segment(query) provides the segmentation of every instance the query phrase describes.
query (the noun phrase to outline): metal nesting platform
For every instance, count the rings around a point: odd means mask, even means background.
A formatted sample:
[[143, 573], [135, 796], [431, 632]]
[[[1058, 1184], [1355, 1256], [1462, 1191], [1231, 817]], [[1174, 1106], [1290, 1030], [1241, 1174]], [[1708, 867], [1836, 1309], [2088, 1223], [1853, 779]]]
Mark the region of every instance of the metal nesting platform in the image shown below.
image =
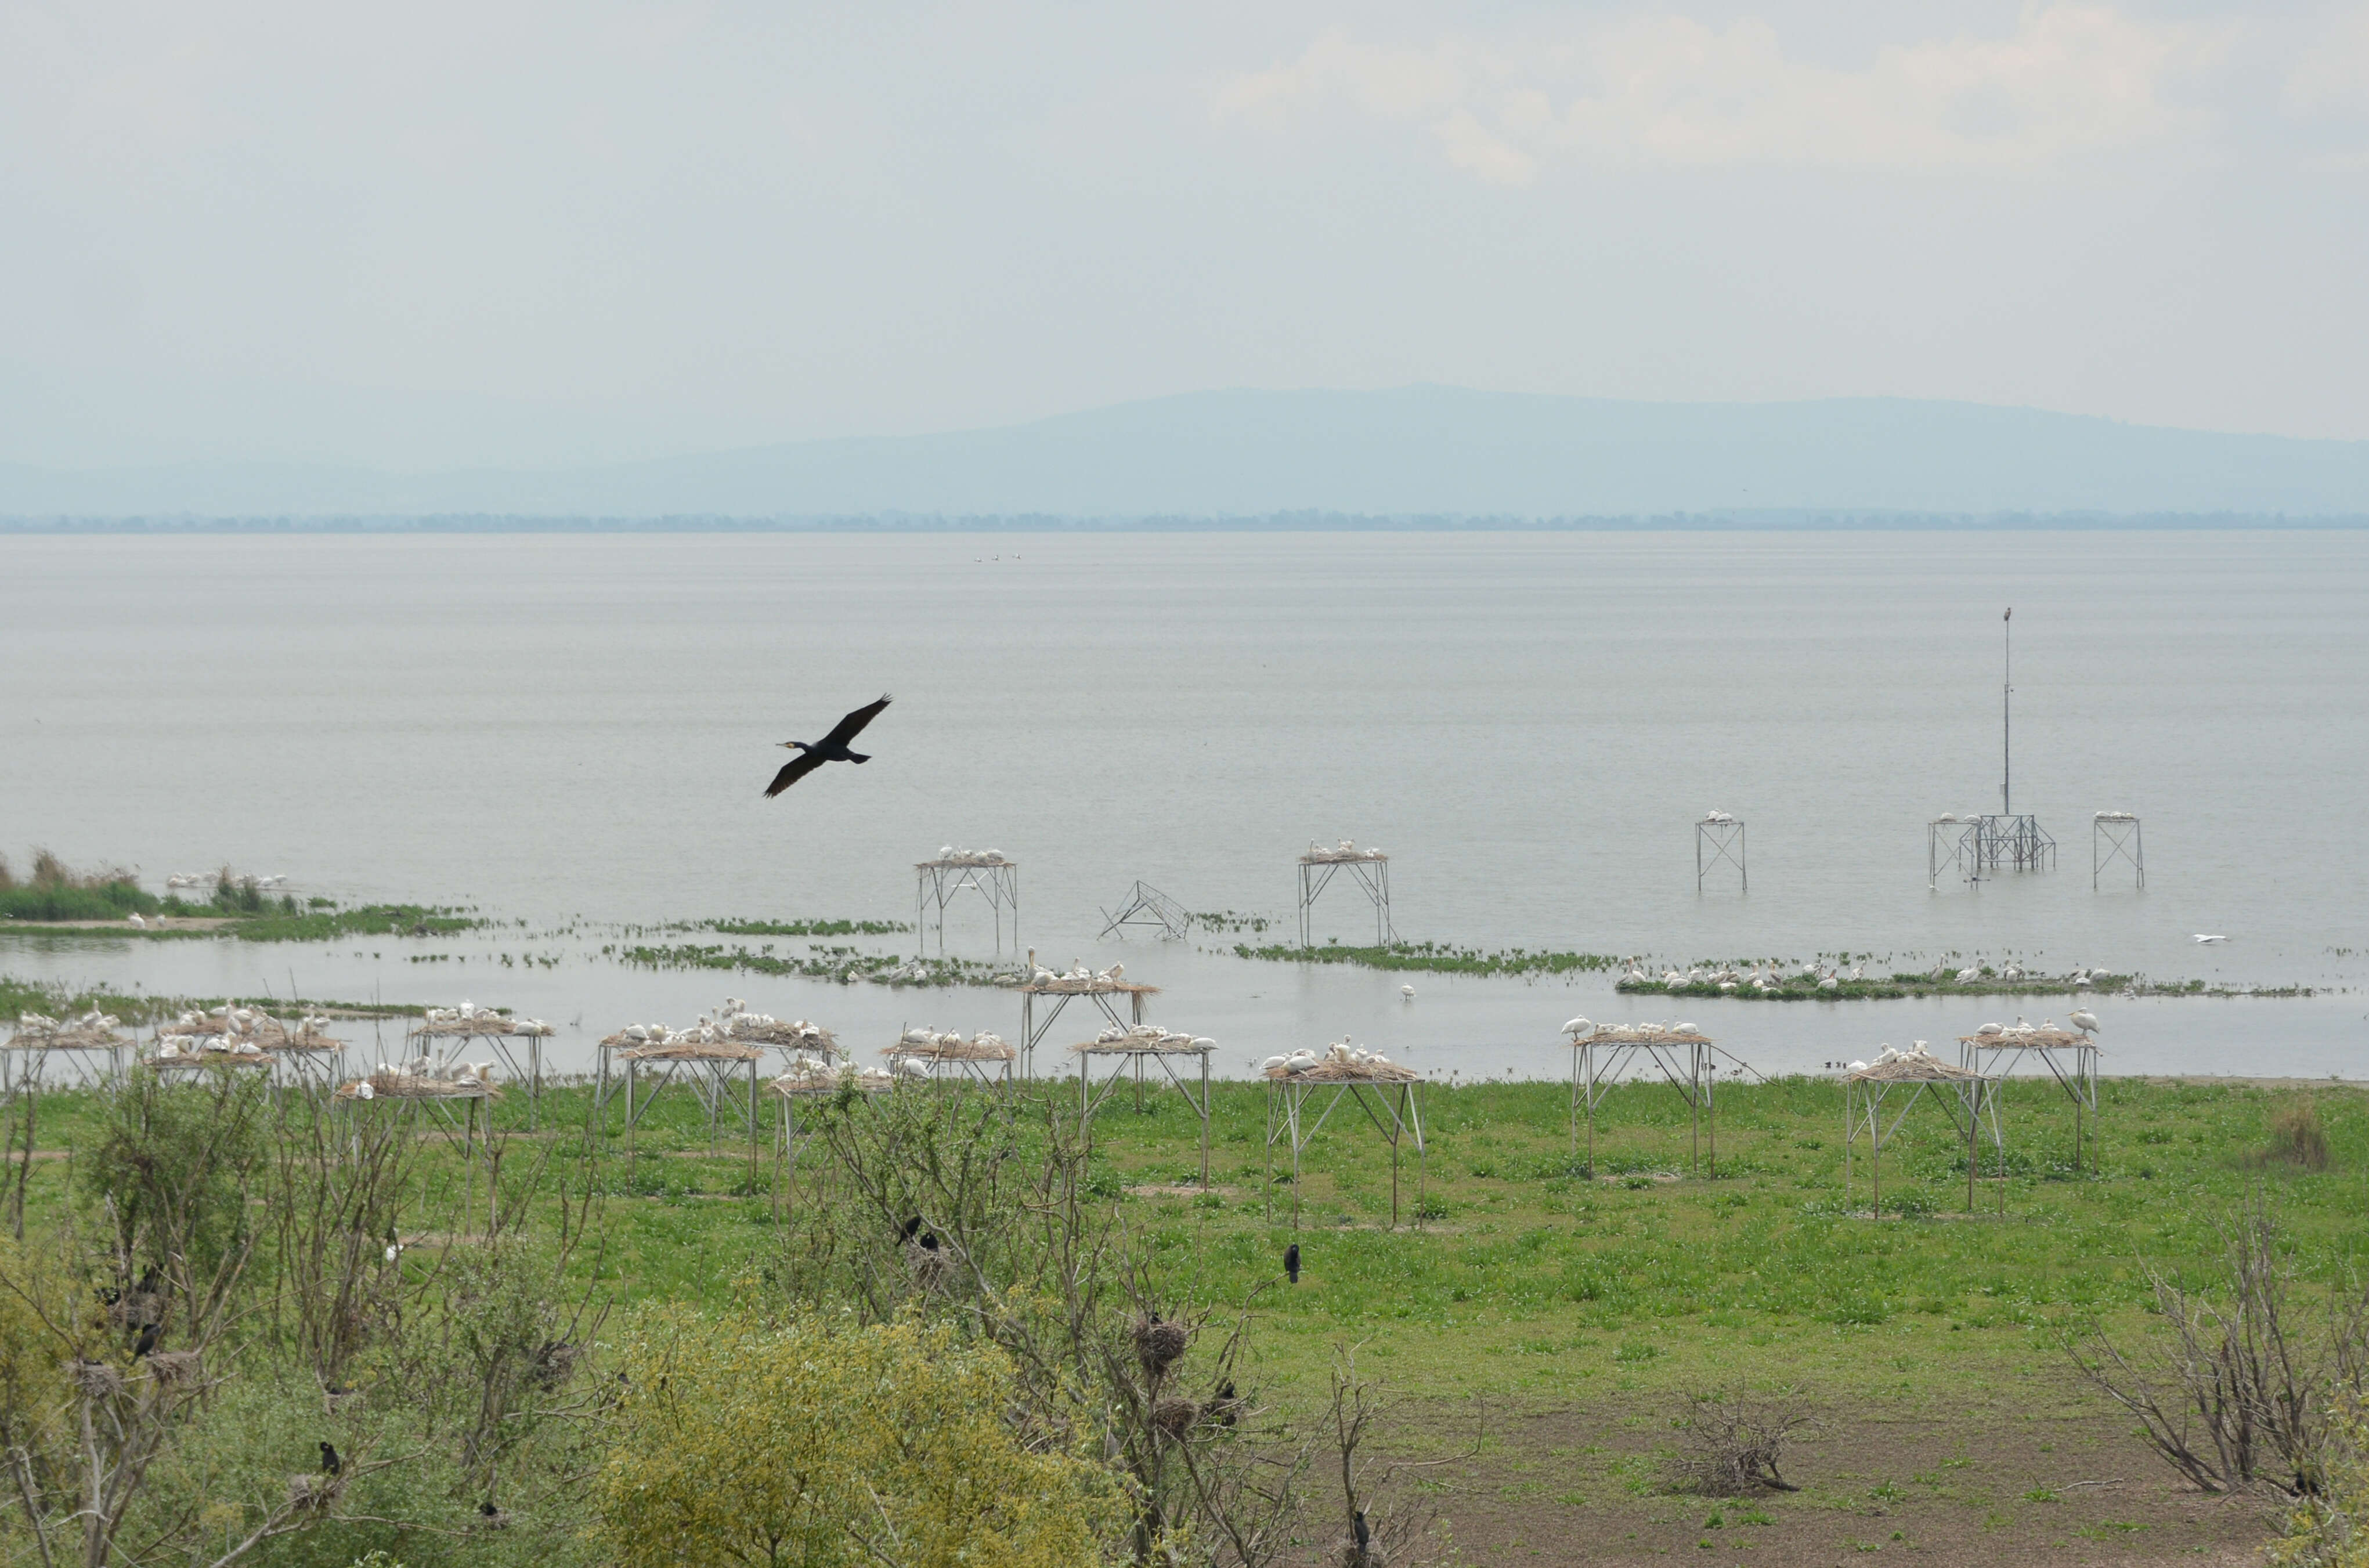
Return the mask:
[[[1082, 1135], [1090, 1136], [1093, 1116], [1131, 1075], [1137, 1108], [1141, 1110], [1148, 1066], [1156, 1069], [1183, 1096], [1200, 1122], [1200, 1185], [1209, 1186], [1211, 1113], [1210, 1060], [1216, 1046], [1213, 1040], [1165, 1032], [1151, 1034], [1138, 1030], [1119, 1038], [1083, 1043], [1070, 1047], [1079, 1063]], [[1097, 1086], [1094, 1075], [1096, 1062], [1109, 1062], [1109, 1072]], [[1180, 1074], [1177, 1064], [1188, 1060], [1197, 1063], [1196, 1070]]]
[[[538, 1019], [515, 1019], [482, 1010], [467, 1016], [430, 1015], [408, 1034], [408, 1040], [441, 1062], [450, 1051], [471, 1040], [484, 1040], [509, 1079], [523, 1085], [529, 1103], [530, 1132], [539, 1126], [542, 1041], [556, 1033], [555, 1027]], [[524, 1041], [524, 1059], [522, 1063], [514, 1042]]]
[[[1087, 998], [1109, 1024], [1127, 1030], [1142, 1024], [1145, 998], [1160, 994], [1159, 987], [1096, 975], [1083, 979], [1065, 975], [1032, 980], [1019, 987], [1022, 1013], [1020, 1049], [1023, 1057], [1022, 1076], [1033, 1078], [1034, 1051], [1073, 999]], [[1116, 998], [1127, 998], [1127, 1015], [1122, 1017]], [[1032, 974], [1036, 972], [1033, 951], [1030, 956]]]
[[1594, 1141], [1596, 1113], [1605, 1097], [1626, 1071], [1651, 1068], [1688, 1104], [1690, 1115], [1690, 1172], [1701, 1169], [1707, 1150], [1710, 1174], [1716, 1177], [1716, 1087], [1722, 1058], [1758, 1078], [1757, 1070], [1688, 1024], [1593, 1024], [1581, 1018], [1566, 1028], [1572, 1051], [1572, 1151], [1579, 1154], [1582, 1126], [1585, 1132], [1585, 1157], [1590, 1173], [1594, 1169]]
[[[2075, 1170], [2080, 1170], [2086, 1149], [2091, 1173], [2099, 1170], [2099, 1049], [2087, 1031], [2057, 1029], [2052, 1023], [2042, 1026], [1992, 1025], [1959, 1039], [1960, 1066], [2003, 1083], [2028, 1057], [2037, 1059], [2067, 1095], [2075, 1109]], [[1999, 1137], [1995, 1098], [1990, 1108], [1995, 1139]]]
[[[1844, 1076], [1846, 1125], [1844, 1200], [1848, 1207], [1853, 1181], [1855, 1150], [1862, 1133], [1868, 1139], [1873, 1218], [1881, 1219], [1881, 1161], [1883, 1151], [1918, 1104], [1928, 1102], [1947, 1112], [1966, 1143], [1968, 1211], [1974, 1211], [1979, 1170], [1979, 1136], [1987, 1118], [1997, 1159], [2000, 1207], [2005, 1204], [2005, 1160], [1996, 1111], [1997, 1080], [1972, 1069], [1947, 1063], [1923, 1050], [1921, 1042], [1908, 1052], [1884, 1051], [1874, 1062], [1855, 1064]], [[1895, 1093], [1900, 1095], [1888, 1127], [1883, 1118]]]
[[[1295, 1073], [1288, 1066], [1267, 1068], [1266, 1162], [1267, 1218], [1271, 1220], [1276, 1143], [1285, 1142], [1289, 1151], [1293, 1229], [1299, 1225], [1302, 1154], [1345, 1099], [1353, 1101], [1390, 1150], [1391, 1168], [1391, 1226], [1398, 1224], [1401, 1207], [1402, 1145], [1412, 1142], [1416, 1166], [1416, 1227], [1422, 1227], [1425, 1149], [1418, 1093], [1419, 1075], [1395, 1064], [1354, 1064], [1326, 1059]], [[1306, 1113], [1311, 1100], [1321, 1104], [1312, 1121]]]

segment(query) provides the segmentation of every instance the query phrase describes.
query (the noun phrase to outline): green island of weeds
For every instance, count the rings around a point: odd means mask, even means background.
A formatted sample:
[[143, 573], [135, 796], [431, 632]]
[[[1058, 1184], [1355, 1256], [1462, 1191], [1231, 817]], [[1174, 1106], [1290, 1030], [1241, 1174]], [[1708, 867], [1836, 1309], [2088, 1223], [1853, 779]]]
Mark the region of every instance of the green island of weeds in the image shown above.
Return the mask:
[[770, 943], [756, 949], [715, 944], [607, 944], [600, 952], [624, 964], [656, 969], [696, 968], [906, 987], [990, 986], [1018, 984], [1017, 972], [956, 957], [925, 958], [866, 952], [852, 946], [809, 943], [804, 954], [777, 954]]
[[1617, 967], [1623, 960], [1604, 955], [1513, 948], [1490, 951], [1428, 942], [1402, 942], [1375, 945], [1355, 945], [1333, 943], [1312, 946], [1237, 944], [1232, 950], [1237, 957], [1267, 961], [1355, 966], [1385, 970], [1414, 970], [1488, 976], [1597, 971]]

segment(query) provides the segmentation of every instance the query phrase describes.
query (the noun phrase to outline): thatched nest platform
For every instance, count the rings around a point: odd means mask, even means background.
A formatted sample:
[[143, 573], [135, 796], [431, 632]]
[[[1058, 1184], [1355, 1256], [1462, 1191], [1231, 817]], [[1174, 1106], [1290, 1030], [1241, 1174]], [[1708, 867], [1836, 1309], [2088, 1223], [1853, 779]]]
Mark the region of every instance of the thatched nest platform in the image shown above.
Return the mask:
[[741, 1015], [732, 1021], [729, 1037], [735, 1042], [776, 1047], [788, 1052], [805, 1051], [828, 1056], [843, 1055], [832, 1030], [804, 1021], [778, 1021]]
[[1978, 1033], [1959, 1037], [1959, 1045], [1982, 1048], [2030, 1047], [2036, 1048], [2070, 1048], [2090, 1045], [2091, 1037], [2082, 1032], [2054, 1027], [2024, 1027], [2008, 1026], [1991, 1034]]
[[1914, 1048], [1905, 1052], [1888, 1050], [1873, 1061], [1852, 1069], [1844, 1075], [1847, 1082], [1880, 1084], [1888, 1083], [1978, 1083], [1986, 1082], [1985, 1074], [1945, 1062], [1925, 1051]]
[[1216, 1041], [1147, 1024], [1125, 1031], [1106, 1030], [1098, 1039], [1071, 1047], [1072, 1053], [1083, 1056], [1165, 1055], [1206, 1055], [1216, 1049]]
[[1160, 987], [1118, 979], [1105, 979], [1100, 976], [1076, 978], [1067, 975], [1056, 975], [1047, 979], [1028, 981], [1017, 989], [1033, 995], [1125, 995], [1139, 998], [1160, 994]]
[[1287, 1082], [1348, 1085], [1356, 1084], [1396, 1085], [1419, 1082], [1420, 1074], [1402, 1065], [1386, 1062], [1345, 1062], [1333, 1059], [1321, 1059], [1314, 1064], [1295, 1072], [1289, 1065], [1265, 1069], [1261, 1075], [1271, 1082]]
[[1357, 847], [1353, 841], [1344, 840], [1332, 846], [1322, 846], [1311, 842], [1308, 851], [1299, 857], [1299, 864], [1305, 865], [1388, 862], [1389, 856], [1379, 849]]
[[882, 1054], [893, 1059], [909, 1059], [930, 1061], [977, 1061], [1009, 1062], [1015, 1059], [1018, 1052], [1000, 1036], [985, 1031], [967, 1039], [956, 1033], [936, 1034], [927, 1030], [909, 1029], [896, 1045], [883, 1048]]
[[451, 1080], [388, 1070], [339, 1086], [333, 1096], [339, 1101], [425, 1101], [492, 1100], [503, 1097], [499, 1086], [471, 1077]]
[[713, 1062], [752, 1062], [761, 1059], [765, 1052], [759, 1047], [721, 1040], [677, 1040], [662, 1042], [629, 1043], [616, 1052], [618, 1059], [631, 1062], [701, 1061]]
[[1711, 1038], [1689, 1025], [1672, 1026], [1660, 1024], [1597, 1024], [1591, 1033], [1573, 1036], [1570, 1041], [1574, 1046], [1659, 1045], [1686, 1046], [1712, 1044]]
[[170, 1055], [159, 1052], [142, 1058], [142, 1066], [159, 1071], [168, 1071], [222, 1068], [269, 1068], [275, 1059], [273, 1054], [261, 1048], [252, 1051], [202, 1046], [195, 1049], [182, 1048]]
[[20, 1050], [113, 1051], [135, 1046], [136, 1042], [109, 1026], [78, 1024], [51, 1024], [27, 1025], [21, 1023], [2, 1048]]
[[828, 1098], [849, 1087], [866, 1093], [888, 1092], [896, 1082], [890, 1074], [876, 1069], [861, 1069], [852, 1066], [822, 1073], [786, 1073], [765, 1083], [762, 1093], [784, 1099]]
[[992, 849], [976, 852], [964, 849], [955, 849], [943, 853], [939, 857], [915, 864], [916, 870], [1002, 867], [1016, 867], [1018, 863]]
[[467, 1017], [430, 1017], [408, 1033], [410, 1038], [549, 1037], [556, 1033], [556, 1027], [538, 1019], [515, 1020], [482, 1012]]

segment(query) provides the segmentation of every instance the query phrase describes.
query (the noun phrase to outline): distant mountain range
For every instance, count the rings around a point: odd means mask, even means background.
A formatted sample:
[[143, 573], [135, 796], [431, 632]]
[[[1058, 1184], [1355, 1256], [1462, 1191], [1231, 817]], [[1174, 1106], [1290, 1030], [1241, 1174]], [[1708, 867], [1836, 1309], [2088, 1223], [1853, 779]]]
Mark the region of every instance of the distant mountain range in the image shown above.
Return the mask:
[[2020, 408], [1878, 397], [1770, 404], [1654, 404], [1419, 386], [1383, 392], [1214, 392], [1158, 398], [1003, 428], [907, 437], [806, 441], [609, 465], [400, 474], [332, 465], [233, 464], [77, 471], [0, 464], [0, 515], [13, 518], [785, 520], [866, 517], [1222, 520], [1313, 512], [1387, 519], [1609, 520], [1688, 514], [1770, 519], [1808, 515], [1975, 518], [2016, 514], [2334, 520], [2369, 517], [2369, 443], [2197, 432]]

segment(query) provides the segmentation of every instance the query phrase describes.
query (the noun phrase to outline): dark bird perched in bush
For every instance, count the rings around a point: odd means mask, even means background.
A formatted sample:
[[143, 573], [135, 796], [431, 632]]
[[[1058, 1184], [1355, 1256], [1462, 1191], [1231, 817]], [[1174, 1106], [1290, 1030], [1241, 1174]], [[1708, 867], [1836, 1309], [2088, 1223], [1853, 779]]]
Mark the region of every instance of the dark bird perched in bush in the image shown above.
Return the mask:
[[324, 1440], [318, 1444], [322, 1473], [332, 1476], [341, 1475], [343, 1462], [331, 1442]]
[[147, 1356], [155, 1347], [159, 1333], [159, 1325], [153, 1322], [142, 1326], [133, 1352], [134, 1360]]
[[775, 796], [826, 762], [837, 760], [860, 764], [869, 761], [869, 755], [853, 752], [848, 745], [892, 700], [886, 694], [876, 702], [845, 715], [822, 740], [813, 743], [794, 740], [778, 743], [783, 747], [800, 750], [801, 756], [782, 767], [763, 794], [769, 798]]
[[1298, 1242], [1293, 1242], [1287, 1247], [1284, 1262], [1289, 1282], [1296, 1285], [1300, 1276], [1301, 1268], [1301, 1253]]

